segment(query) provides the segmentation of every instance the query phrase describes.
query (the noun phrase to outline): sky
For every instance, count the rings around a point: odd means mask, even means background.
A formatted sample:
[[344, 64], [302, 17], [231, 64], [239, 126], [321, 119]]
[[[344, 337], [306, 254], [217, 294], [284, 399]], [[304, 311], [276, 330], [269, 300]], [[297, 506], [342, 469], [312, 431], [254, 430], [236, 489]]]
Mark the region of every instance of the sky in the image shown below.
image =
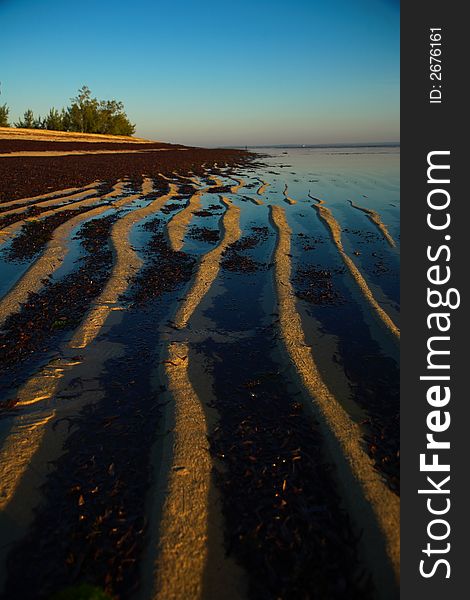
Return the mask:
[[0, 104], [7, 102], [13, 122], [28, 108], [43, 116], [51, 106], [66, 106], [82, 85], [87, 85], [98, 99], [121, 99], [131, 121], [136, 124], [136, 135], [152, 139], [204, 146], [389, 142], [399, 141], [399, 0], [216, 0], [81, 0], [75, 3], [62, 0], [0, 0]]

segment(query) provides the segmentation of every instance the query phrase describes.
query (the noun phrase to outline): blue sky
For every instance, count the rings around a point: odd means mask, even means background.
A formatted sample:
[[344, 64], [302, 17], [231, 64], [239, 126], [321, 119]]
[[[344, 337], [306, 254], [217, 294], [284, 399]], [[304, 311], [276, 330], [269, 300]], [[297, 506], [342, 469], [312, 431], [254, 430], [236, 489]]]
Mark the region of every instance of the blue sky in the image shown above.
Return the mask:
[[200, 145], [223, 145], [399, 141], [399, 0], [238, 0], [234, 3], [221, 0], [140, 0], [128, 1], [0, 0], [0, 104], [7, 102], [14, 120], [28, 108], [42, 115], [52, 106], [62, 108], [84, 83], [99, 99], [122, 99], [129, 116], [137, 126], [136, 134], [154, 139]]

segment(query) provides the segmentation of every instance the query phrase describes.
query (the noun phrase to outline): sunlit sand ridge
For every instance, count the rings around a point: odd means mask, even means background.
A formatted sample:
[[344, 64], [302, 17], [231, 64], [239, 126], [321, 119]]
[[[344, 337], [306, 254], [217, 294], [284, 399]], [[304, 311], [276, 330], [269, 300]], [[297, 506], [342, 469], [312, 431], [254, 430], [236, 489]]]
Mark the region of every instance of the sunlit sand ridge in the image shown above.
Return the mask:
[[[204, 572], [206, 566], [209, 487], [212, 464], [207, 449], [207, 426], [200, 400], [195, 393], [188, 378], [189, 347], [187, 343], [170, 342], [165, 362], [169, 388], [175, 403], [174, 451], [168, 486], [168, 496], [164, 507], [160, 534], [159, 567], [157, 571], [157, 598], [182, 597], [201, 598]], [[222, 197], [226, 209], [223, 219], [224, 236], [218, 246], [202, 257], [194, 281], [174, 319], [175, 326], [180, 329], [186, 327], [193, 313], [215, 280], [219, 271], [222, 252], [239, 237], [240, 231], [238, 223], [240, 210], [227, 199]], [[174, 568], [176, 557], [184, 557], [177, 572]]]
[[296, 203], [296, 201], [288, 195], [288, 186], [286, 183], [283, 192], [284, 197], [286, 202], [291, 205]]
[[257, 191], [258, 196], [259, 195], [263, 195], [270, 184], [267, 182], [263, 180], [259, 180], [261, 184]]
[[385, 224], [383, 222], [378, 212], [358, 205], [349, 200], [351, 206], [367, 214], [371, 221], [376, 225], [383, 235], [391, 247], [396, 247], [396, 243]]
[[207, 518], [211, 465], [207, 444], [207, 426], [200, 402], [192, 387], [187, 374], [188, 348], [187, 343], [169, 343], [166, 364], [166, 369], [170, 392], [175, 404], [175, 432], [173, 460], [160, 530], [159, 556], [156, 577], [155, 598], [161, 599], [182, 597], [201, 598], [203, 576], [207, 555]]
[[234, 194], [238, 193], [242, 187], [243, 188], [245, 186], [245, 182], [243, 179], [239, 178], [231, 178], [233, 177], [230, 178], [237, 182], [237, 184], [231, 187], [231, 193]]

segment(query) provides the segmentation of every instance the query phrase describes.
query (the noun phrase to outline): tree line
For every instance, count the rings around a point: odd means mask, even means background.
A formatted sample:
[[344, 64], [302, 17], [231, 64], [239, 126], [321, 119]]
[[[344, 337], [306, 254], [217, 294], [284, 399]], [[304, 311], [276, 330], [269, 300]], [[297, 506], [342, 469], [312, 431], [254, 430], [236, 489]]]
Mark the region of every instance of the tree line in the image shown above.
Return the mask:
[[[135, 125], [131, 123], [125, 112], [123, 103], [115, 100], [99, 100], [92, 97], [90, 89], [84, 85], [78, 92], [77, 96], [71, 99], [71, 104], [66, 108], [62, 108], [60, 111], [53, 107], [45, 117], [35, 116], [31, 109], [26, 110], [22, 118], [14, 123], [14, 127], [51, 130], [114, 135], [133, 135], [135, 131]], [[5, 103], [0, 109], [0, 126], [9, 128], [9, 108]]]

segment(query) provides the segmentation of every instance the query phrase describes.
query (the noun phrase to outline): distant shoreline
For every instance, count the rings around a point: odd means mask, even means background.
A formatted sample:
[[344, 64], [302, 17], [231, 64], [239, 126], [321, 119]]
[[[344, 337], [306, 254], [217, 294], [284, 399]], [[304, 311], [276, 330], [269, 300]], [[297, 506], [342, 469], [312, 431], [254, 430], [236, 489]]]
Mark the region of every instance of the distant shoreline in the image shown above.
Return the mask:
[[400, 147], [400, 142], [384, 142], [382, 143], [349, 143], [327, 144], [279, 144], [251, 145], [243, 146], [239, 145], [225, 146], [220, 146], [220, 148], [236, 148], [234, 149], [245, 148], [254, 149], [259, 148], [296, 149], [303, 148], [307, 149], [311, 148], [326, 149], [339, 148], [337, 149], [346, 148], [393, 148]]

